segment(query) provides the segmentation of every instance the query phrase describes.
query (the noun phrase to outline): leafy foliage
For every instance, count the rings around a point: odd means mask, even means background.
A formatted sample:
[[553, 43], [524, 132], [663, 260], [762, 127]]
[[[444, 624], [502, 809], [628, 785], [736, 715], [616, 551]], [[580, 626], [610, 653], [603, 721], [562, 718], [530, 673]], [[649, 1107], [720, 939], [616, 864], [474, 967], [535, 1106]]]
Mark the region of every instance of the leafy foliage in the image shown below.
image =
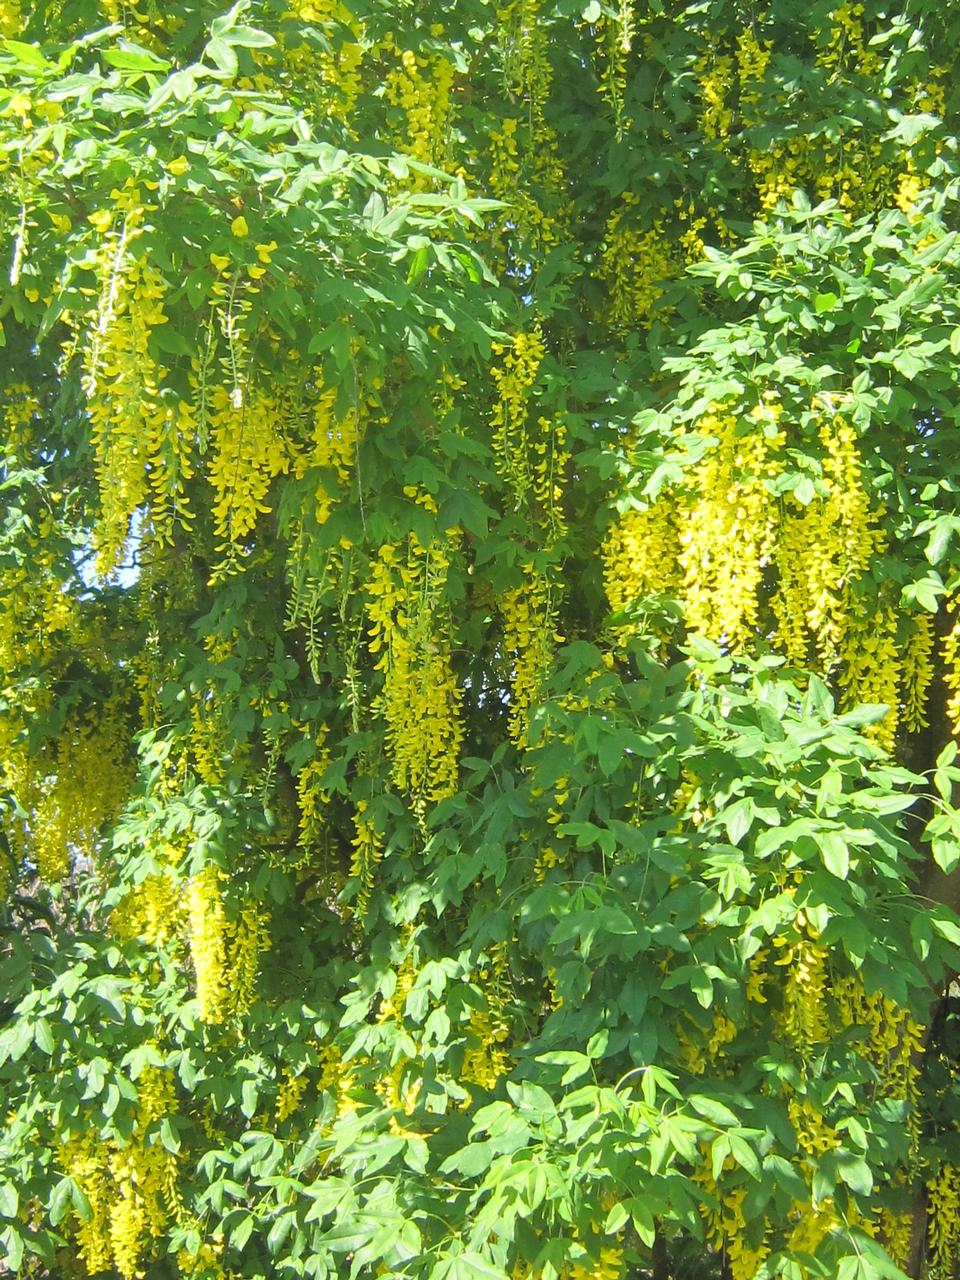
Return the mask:
[[955, 128], [957, 24], [952, 6], [685, 2], [243, 3], [0, 3], [0, 226], [11, 264], [2, 292], [0, 600], [2, 866], [0, 1240], [13, 1273], [134, 1277], [401, 1276], [428, 1280], [954, 1276], [960, 1257], [960, 1103], [953, 976], [960, 964], [956, 731], [960, 723], [957, 395], [960, 307]]

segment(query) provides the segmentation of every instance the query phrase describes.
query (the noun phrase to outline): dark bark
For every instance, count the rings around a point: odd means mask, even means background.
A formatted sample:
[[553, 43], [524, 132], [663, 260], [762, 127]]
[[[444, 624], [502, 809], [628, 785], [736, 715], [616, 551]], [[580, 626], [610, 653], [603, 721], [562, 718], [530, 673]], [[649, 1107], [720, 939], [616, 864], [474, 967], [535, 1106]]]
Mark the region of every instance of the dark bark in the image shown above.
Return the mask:
[[920, 1280], [924, 1273], [926, 1249], [926, 1196], [925, 1189], [921, 1186], [915, 1197], [912, 1215], [912, 1225], [910, 1251], [906, 1269], [908, 1274], [916, 1280]]
[[656, 1233], [652, 1249], [652, 1280], [671, 1280], [670, 1267], [665, 1238], [662, 1228], [658, 1227]]

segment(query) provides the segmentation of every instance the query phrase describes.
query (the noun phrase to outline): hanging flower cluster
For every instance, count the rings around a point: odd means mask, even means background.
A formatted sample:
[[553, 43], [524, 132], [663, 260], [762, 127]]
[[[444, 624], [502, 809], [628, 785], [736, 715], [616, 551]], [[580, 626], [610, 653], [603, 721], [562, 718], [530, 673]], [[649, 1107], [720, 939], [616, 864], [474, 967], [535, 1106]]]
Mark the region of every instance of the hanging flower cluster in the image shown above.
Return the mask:
[[458, 1080], [467, 1085], [473, 1084], [490, 1092], [495, 1088], [498, 1079], [510, 1070], [511, 1056], [508, 1047], [511, 1038], [506, 1013], [506, 956], [502, 946], [493, 950], [489, 963], [481, 969], [479, 976], [484, 997], [484, 1008], [472, 1008], [467, 1025], [467, 1041]]
[[521, 101], [535, 120], [542, 120], [553, 77], [549, 56], [549, 34], [542, 12], [542, 0], [507, 0], [497, 10], [497, 28], [500, 35], [504, 86], [508, 95]]
[[215, 532], [220, 540], [218, 548], [224, 559], [214, 572], [217, 579], [232, 570], [246, 550], [246, 541], [261, 516], [272, 509], [266, 499], [274, 478], [289, 469], [289, 452], [281, 428], [281, 405], [276, 395], [260, 389], [248, 397], [242, 388], [217, 386], [211, 397], [211, 456], [207, 473], [215, 495], [212, 506]]
[[927, 1190], [929, 1201], [929, 1220], [930, 1276], [938, 1280], [945, 1280], [954, 1274], [957, 1260], [960, 1255], [960, 1168], [949, 1162], [944, 1162], [934, 1176], [928, 1181]]
[[658, 502], [648, 508], [627, 510], [612, 526], [602, 548], [605, 587], [611, 608], [622, 613], [638, 600], [672, 593], [678, 589], [681, 581], [678, 553], [679, 533], [677, 522], [678, 513], [666, 502]]
[[373, 888], [375, 871], [383, 856], [384, 849], [382, 836], [369, 812], [369, 803], [361, 798], [357, 803], [354, 819], [354, 835], [352, 846], [350, 873], [359, 883], [355, 911], [361, 918], [365, 915]]
[[162, 509], [179, 495], [184, 451], [175, 441], [180, 423], [179, 414], [164, 407], [160, 396], [163, 373], [151, 354], [151, 331], [168, 321], [164, 308], [166, 285], [160, 272], [144, 257], [133, 257], [129, 249], [139, 233], [142, 214], [136, 207], [127, 214], [120, 231], [107, 233], [100, 255], [101, 296], [93, 327], [84, 344], [84, 380], [100, 494], [101, 516], [95, 535], [98, 570], [105, 575], [115, 570], [125, 554], [131, 517], [148, 499], [151, 486], [148, 474], [152, 445], [160, 450], [161, 461], [152, 484]]
[[[775, 938], [774, 967], [782, 973], [776, 1022], [783, 1048], [800, 1059], [825, 1052], [829, 1041], [840, 1037], [858, 1053], [876, 1077], [876, 1094], [901, 1106], [915, 1156], [919, 1142], [918, 1093], [923, 1031], [908, 1011], [880, 991], [868, 993], [858, 975], [830, 973], [827, 951], [801, 913], [797, 918], [799, 938]], [[812, 1182], [817, 1161], [848, 1143], [847, 1134], [824, 1113], [823, 1102], [810, 1087], [808, 1072], [782, 1078], [780, 1090], [797, 1145], [807, 1159], [797, 1167], [809, 1187], [806, 1198], [794, 1199], [786, 1224], [778, 1220], [757, 1238], [755, 1219], [750, 1233], [743, 1208], [748, 1185], [741, 1167], [729, 1153], [719, 1160], [708, 1143], [701, 1144], [701, 1161], [692, 1177], [705, 1191], [700, 1208], [710, 1242], [726, 1256], [733, 1275], [748, 1280], [771, 1250], [770, 1227], [786, 1231], [786, 1248], [813, 1253], [829, 1232], [854, 1227], [875, 1239], [880, 1232], [886, 1248], [904, 1264], [911, 1244], [911, 1217], [892, 1200], [866, 1215], [849, 1198], [842, 1215], [832, 1199], [815, 1195]], [[731, 1031], [704, 1039], [689, 1018], [679, 1037], [681, 1063], [695, 1076], [725, 1072], [724, 1051], [739, 1032], [731, 1022]], [[951, 1173], [931, 1181], [930, 1243], [933, 1256], [942, 1247], [944, 1260], [955, 1250], [957, 1237], [942, 1214], [951, 1207], [938, 1201], [952, 1195]], [[758, 976], [770, 977], [760, 952], [751, 961], [751, 981], [756, 992]], [[723, 1026], [723, 1014], [714, 1018], [714, 1027]]]
[[131, 1138], [122, 1144], [116, 1139], [103, 1140], [93, 1124], [66, 1139], [61, 1148], [61, 1162], [65, 1173], [73, 1178], [89, 1205], [89, 1216], [77, 1214], [76, 1232], [79, 1253], [90, 1276], [113, 1267], [124, 1280], [132, 1280], [141, 1274], [142, 1257], [153, 1241], [161, 1238], [170, 1222], [180, 1217], [182, 1209], [177, 1180], [177, 1158], [158, 1141], [158, 1123], [176, 1113], [177, 1104], [171, 1071], [147, 1063], [136, 1080], [137, 1110]]
[[[452, 91], [454, 79], [454, 67], [448, 59], [441, 55], [426, 57], [408, 49], [399, 52], [399, 65], [392, 68], [387, 77], [385, 91], [386, 100], [404, 112], [405, 126], [399, 141], [401, 149], [415, 160], [436, 168], [447, 168], [452, 118]], [[422, 190], [432, 186], [432, 180], [428, 175], [416, 174], [409, 179], [412, 190]]]
[[559, 245], [568, 236], [571, 216], [569, 188], [556, 131], [548, 122], [545, 113], [554, 75], [549, 56], [549, 28], [543, 14], [541, 0], [509, 0], [497, 9], [501, 64], [506, 97], [519, 109], [517, 116], [506, 116], [489, 137], [490, 192], [508, 206], [500, 221], [497, 248], [510, 243], [520, 261], [532, 250], [544, 252]]
[[785, 981], [783, 990], [782, 1035], [800, 1051], [811, 1049], [828, 1038], [829, 1024], [825, 1001], [826, 966], [826, 952], [816, 940], [802, 939], [793, 944], [784, 946], [775, 963], [785, 968]]
[[952, 596], [947, 602], [947, 615], [954, 620], [951, 628], [943, 640], [942, 651], [944, 666], [942, 679], [947, 691], [947, 717], [953, 728], [955, 736], [960, 736], [960, 611], [956, 598]]
[[[629, 191], [624, 193], [606, 220], [596, 277], [604, 287], [603, 320], [617, 330], [629, 331], [638, 326], [647, 326], [656, 318], [667, 319], [672, 309], [660, 303], [669, 282], [681, 274], [686, 266], [701, 259], [706, 251], [702, 234], [709, 219], [697, 210], [692, 200], [677, 198], [670, 210], [658, 205], [651, 214], [636, 193]], [[718, 235], [724, 238], [728, 233], [716, 210], [710, 210]]]
[[425, 547], [414, 534], [409, 535], [405, 556], [396, 544], [383, 544], [366, 585], [369, 649], [377, 658], [376, 669], [383, 672], [384, 682], [380, 705], [386, 724], [386, 740], [393, 781], [420, 809], [453, 793], [456, 788], [459, 751], [464, 732], [460, 714], [462, 694], [451, 665], [448, 609], [443, 598], [449, 564], [449, 549], [438, 540]]
[[184, 932], [186, 924], [182, 887], [176, 873], [178, 854], [174, 855], [167, 860], [167, 865], [162, 871], [149, 875], [127, 892], [113, 917], [112, 925], [118, 936], [127, 939], [140, 938], [153, 948], [161, 948]]
[[625, 116], [625, 98], [627, 89], [629, 56], [636, 38], [636, 19], [633, 0], [620, 0], [615, 19], [602, 14], [596, 25], [597, 50], [599, 57], [599, 94], [612, 113], [618, 138], [630, 125], [631, 121]]
[[735, 649], [754, 633], [759, 605], [758, 594], [764, 566], [773, 549], [776, 524], [776, 506], [767, 482], [775, 477], [783, 466], [781, 452], [785, 437], [778, 425], [778, 405], [763, 402], [746, 421], [717, 407], [703, 417], [697, 431], [717, 442], [692, 470], [691, 499], [679, 524], [679, 564], [686, 617], [691, 630], [722, 638]]
[[186, 918], [187, 942], [195, 976], [198, 1010], [201, 1020], [209, 1024], [219, 1024], [246, 1011], [254, 999], [261, 955], [270, 947], [269, 920], [260, 904], [249, 901], [243, 902], [233, 915], [229, 915], [223, 892], [225, 874], [215, 864], [209, 864], [188, 880], [186, 892]]
[[[688, 467], [683, 481], [667, 487], [648, 508], [627, 510], [610, 528], [602, 550], [606, 591], [612, 608], [620, 614], [646, 599], [672, 594], [680, 599], [687, 627], [736, 651], [750, 649], [763, 639], [800, 668], [812, 663], [841, 680], [843, 708], [863, 703], [884, 704], [890, 709], [885, 718], [865, 731], [882, 746], [891, 750], [901, 719], [911, 733], [921, 726], [932, 675], [932, 621], [919, 614], [902, 614], [889, 592], [871, 585], [873, 566], [886, 545], [879, 523], [883, 513], [871, 505], [855, 428], [829, 397], [814, 412], [821, 454], [819, 474], [802, 500], [781, 483], [794, 429], [786, 424], [778, 398], [769, 392], [745, 415], [715, 404], [696, 423], [696, 438], [707, 445], [699, 461]], [[947, 636], [947, 685], [951, 685], [956, 640]]]
[[492, 374], [497, 396], [491, 415], [492, 443], [498, 473], [508, 483], [516, 509], [523, 507], [534, 481], [532, 473], [528, 431], [529, 402], [545, 352], [544, 341], [538, 328], [528, 334], [518, 333], [508, 347], [497, 343], [493, 353], [502, 359], [493, 369]]
[[605, 289], [604, 312], [616, 328], [628, 329], [648, 322], [667, 282], [678, 272], [677, 249], [666, 234], [664, 216], [657, 216], [645, 227], [639, 217], [641, 206], [640, 198], [634, 192], [626, 192], [606, 222], [598, 276]]
[[310, 86], [320, 115], [336, 121], [351, 134], [355, 106], [362, 89], [362, 65], [365, 53], [363, 25], [341, 0], [294, 0], [290, 14], [299, 24], [322, 29], [327, 43], [327, 48], [317, 49], [316, 44], [294, 25], [283, 40], [286, 62], [298, 83]]
[[[729, 54], [716, 49], [698, 59], [695, 70], [698, 71], [701, 102], [700, 127], [704, 140], [722, 145], [730, 136], [734, 118], [733, 108], [729, 100], [735, 84], [735, 61]], [[753, 67], [747, 65], [748, 77], [753, 78]]]
[[67, 875], [76, 859], [90, 864], [99, 852], [102, 829], [118, 815], [128, 796], [132, 778], [128, 747], [129, 725], [118, 704], [110, 703], [101, 714], [70, 719], [58, 738], [28, 764], [18, 784], [20, 806], [27, 815], [24, 833], [25, 853], [35, 862], [39, 875], [49, 883], [55, 883]]
[[887, 591], [881, 591], [879, 598], [868, 606], [861, 598], [851, 602], [849, 619], [840, 650], [843, 667], [843, 690], [840, 705], [847, 710], [862, 703], [888, 706], [890, 710], [879, 723], [865, 727], [864, 734], [889, 751], [893, 750], [901, 714], [902, 654], [898, 638], [898, 620]]
[[16, 37], [20, 32], [23, 21], [20, 0], [4, 0], [0, 7], [0, 34], [7, 38]]
[[504, 648], [511, 667], [509, 729], [512, 739], [522, 746], [526, 741], [530, 712], [537, 700], [543, 678], [549, 670], [556, 644], [562, 639], [556, 635], [557, 607], [557, 589], [547, 577], [528, 564], [524, 568], [524, 581], [521, 586], [507, 591], [501, 599], [500, 606], [504, 621]]
[[693, 1175], [693, 1179], [703, 1190], [700, 1212], [711, 1245], [723, 1253], [727, 1260], [733, 1280], [753, 1280], [757, 1270], [771, 1251], [763, 1239], [753, 1248], [747, 1242], [747, 1226], [743, 1206], [747, 1190], [744, 1185], [728, 1188], [723, 1187], [722, 1173], [735, 1167], [732, 1157], [727, 1157], [721, 1169], [714, 1174], [712, 1153], [708, 1144], [704, 1144], [703, 1159]]
[[325, 829], [326, 811], [329, 795], [322, 782], [322, 778], [332, 759], [332, 753], [327, 741], [327, 727], [321, 724], [311, 732], [307, 726], [302, 727], [306, 737], [312, 738], [316, 754], [299, 771], [296, 776], [297, 805], [299, 818], [297, 844], [303, 858], [307, 859], [320, 840]]
[[309, 447], [295, 451], [292, 470], [295, 476], [301, 479], [310, 469], [317, 468], [315, 520], [318, 527], [328, 520], [335, 503], [349, 484], [360, 434], [360, 419], [357, 407], [351, 407], [341, 416], [336, 413], [337, 389], [324, 387], [318, 378], [318, 389], [312, 411], [312, 424]]

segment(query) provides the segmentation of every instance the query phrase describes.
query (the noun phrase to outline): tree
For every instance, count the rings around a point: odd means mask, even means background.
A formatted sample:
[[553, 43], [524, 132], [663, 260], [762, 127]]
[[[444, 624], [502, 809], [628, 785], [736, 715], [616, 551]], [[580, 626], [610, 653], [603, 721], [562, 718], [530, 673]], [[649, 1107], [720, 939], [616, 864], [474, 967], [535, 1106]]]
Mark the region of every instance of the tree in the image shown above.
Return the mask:
[[0, 3], [0, 221], [10, 269], [2, 287], [0, 629], [3, 842], [0, 1224], [7, 1269], [29, 1275], [146, 1277], [400, 1276], [415, 1280], [954, 1276], [960, 1264], [960, 1101], [955, 973], [960, 967], [960, 782], [959, 414], [960, 256], [955, 130], [960, 16], [954, 4], [525, 0], [400, 3], [249, 0], [236, 4]]

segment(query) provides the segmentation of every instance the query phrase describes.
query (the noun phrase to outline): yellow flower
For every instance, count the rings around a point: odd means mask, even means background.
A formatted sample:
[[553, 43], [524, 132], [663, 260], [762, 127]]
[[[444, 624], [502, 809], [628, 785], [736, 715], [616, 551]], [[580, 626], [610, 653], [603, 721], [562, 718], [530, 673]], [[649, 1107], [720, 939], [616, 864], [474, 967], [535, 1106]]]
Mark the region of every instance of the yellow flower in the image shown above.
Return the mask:
[[384, 544], [366, 586], [370, 652], [378, 655], [377, 668], [385, 673], [380, 705], [387, 725], [386, 740], [395, 785], [412, 795], [418, 810], [456, 791], [459, 751], [464, 731], [460, 715], [462, 693], [451, 663], [449, 615], [442, 602], [449, 560], [448, 550], [437, 541], [424, 548], [412, 535], [402, 560], [395, 545]]
[[228, 946], [228, 928], [220, 887], [222, 873], [213, 864], [209, 864], [189, 881], [187, 889], [188, 941], [196, 979], [196, 991], [200, 1017], [203, 1022], [216, 1023], [223, 1021], [229, 1001], [229, 983], [225, 972]]
[[249, 233], [249, 228], [244, 215], [240, 215], [231, 222], [231, 231], [233, 235], [239, 238], [245, 237]]
[[187, 159], [184, 155], [180, 155], [167, 165], [168, 172], [177, 177], [181, 176], [186, 173], [189, 167], [189, 163]]
[[500, 608], [504, 621], [504, 647], [510, 664], [511, 684], [511, 702], [509, 718], [509, 734], [520, 745], [525, 745], [529, 723], [529, 713], [539, 694], [541, 682], [549, 668], [556, 641], [556, 594], [548, 578], [536, 572], [531, 563], [524, 566], [525, 577], [522, 586], [508, 591], [501, 597]]

